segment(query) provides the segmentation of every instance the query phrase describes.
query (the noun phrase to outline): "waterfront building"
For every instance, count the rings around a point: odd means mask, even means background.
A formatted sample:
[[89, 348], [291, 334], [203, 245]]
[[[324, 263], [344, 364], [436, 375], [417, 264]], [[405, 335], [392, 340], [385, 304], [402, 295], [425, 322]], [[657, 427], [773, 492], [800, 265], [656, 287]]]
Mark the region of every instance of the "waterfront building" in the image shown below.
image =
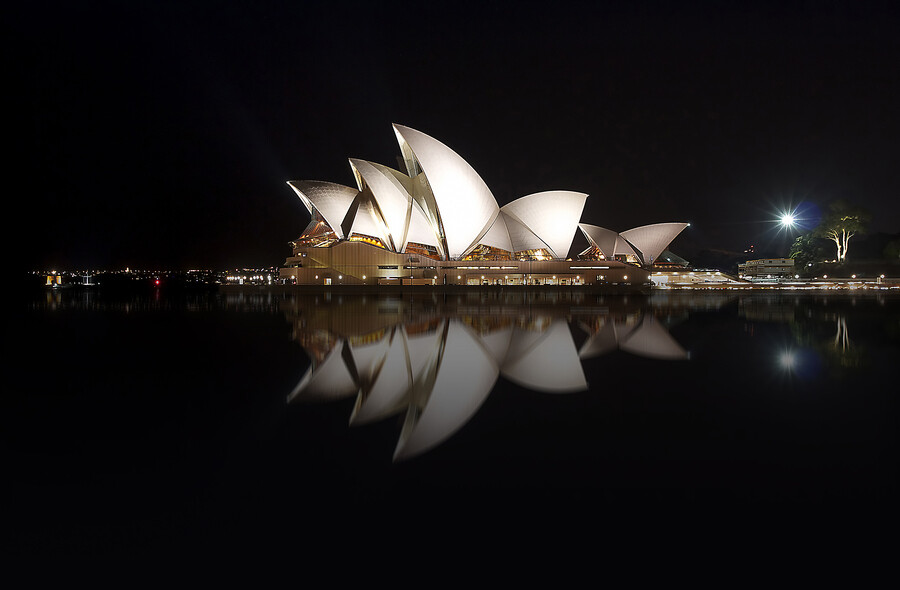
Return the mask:
[[794, 278], [794, 259], [790, 258], [769, 258], [767, 259], [749, 260], [744, 263], [738, 264], [738, 273], [741, 278], [748, 280], [773, 280]]
[[[395, 124], [394, 130], [399, 143], [404, 172], [360, 159], [349, 160], [357, 184], [356, 188], [324, 181], [288, 181], [312, 218], [300, 237], [291, 243], [292, 253], [279, 273], [283, 281], [301, 285], [649, 285], [649, 269], [672, 240], [688, 225], [684, 223], [658, 223], [619, 232], [579, 222], [588, 194], [566, 190], [551, 190], [524, 196], [501, 207], [478, 173], [459, 155], [439, 141], [419, 131]], [[574, 259], [566, 258], [579, 229], [591, 245]]]

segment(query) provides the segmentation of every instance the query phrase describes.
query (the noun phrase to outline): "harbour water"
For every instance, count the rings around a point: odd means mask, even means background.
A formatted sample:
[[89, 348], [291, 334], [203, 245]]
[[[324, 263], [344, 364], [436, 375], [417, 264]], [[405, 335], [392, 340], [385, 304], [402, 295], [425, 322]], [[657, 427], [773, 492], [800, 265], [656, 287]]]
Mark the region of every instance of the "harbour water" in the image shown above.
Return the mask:
[[608, 526], [688, 513], [697, 522], [737, 514], [828, 514], [831, 522], [867, 517], [896, 523], [897, 465], [897, 363], [900, 358], [900, 296], [891, 292], [655, 292], [650, 295], [509, 296], [499, 292], [380, 297], [255, 291], [110, 293], [75, 289], [34, 292], [12, 326], [12, 387], [4, 394], [3, 449], [11, 484], [12, 528], [20, 548], [94, 552], [206, 545], [299, 531], [317, 537], [408, 520], [422, 526], [431, 520], [464, 513], [467, 522], [528, 517], [533, 526], [574, 522]]

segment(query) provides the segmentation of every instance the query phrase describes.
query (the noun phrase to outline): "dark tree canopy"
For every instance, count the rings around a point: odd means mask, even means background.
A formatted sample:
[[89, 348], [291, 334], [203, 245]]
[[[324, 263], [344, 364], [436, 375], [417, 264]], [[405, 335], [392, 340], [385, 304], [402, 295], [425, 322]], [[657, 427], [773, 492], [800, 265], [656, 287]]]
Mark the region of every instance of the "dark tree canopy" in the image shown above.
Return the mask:
[[795, 267], [801, 274], [805, 275], [816, 268], [828, 255], [829, 244], [826, 239], [814, 236], [811, 232], [797, 237], [791, 246], [790, 253], [790, 257], [795, 260]]

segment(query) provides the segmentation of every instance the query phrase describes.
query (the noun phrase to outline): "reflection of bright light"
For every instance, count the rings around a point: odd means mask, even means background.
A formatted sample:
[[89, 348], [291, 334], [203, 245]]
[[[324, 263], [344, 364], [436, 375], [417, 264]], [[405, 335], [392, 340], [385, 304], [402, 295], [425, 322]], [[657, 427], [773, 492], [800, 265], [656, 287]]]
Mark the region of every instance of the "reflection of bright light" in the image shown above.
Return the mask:
[[779, 363], [783, 369], [788, 370], [792, 370], [797, 367], [798, 358], [796, 353], [792, 350], [786, 350], [781, 353], [779, 357]]

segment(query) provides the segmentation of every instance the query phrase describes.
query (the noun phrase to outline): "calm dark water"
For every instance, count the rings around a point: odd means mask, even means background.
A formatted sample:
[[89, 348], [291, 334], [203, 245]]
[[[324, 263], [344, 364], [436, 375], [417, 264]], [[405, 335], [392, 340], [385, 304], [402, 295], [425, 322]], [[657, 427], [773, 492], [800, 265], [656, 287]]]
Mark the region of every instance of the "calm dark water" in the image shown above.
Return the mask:
[[887, 294], [704, 293], [617, 297], [523, 299], [483, 294], [406, 298], [312, 297], [254, 292], [118, 294], [66, 291], [30, 295], [10, 329], [12, 386], [3, 394], [3, 454], [9, 477], [11, 531], [19, 548], [90, 553], [204, 547], [253, 538], [324, 538], [400, 526], [423, 532], [434, 522], [468, 523], [470, 530], [500, 519], [537, 526], [641, 527], [674, 516], [700, 524], [749, 514], [851, 523], [861, 519], [896, 524], [897, 464], [897, 367], [900, 360], [900, 296]]

